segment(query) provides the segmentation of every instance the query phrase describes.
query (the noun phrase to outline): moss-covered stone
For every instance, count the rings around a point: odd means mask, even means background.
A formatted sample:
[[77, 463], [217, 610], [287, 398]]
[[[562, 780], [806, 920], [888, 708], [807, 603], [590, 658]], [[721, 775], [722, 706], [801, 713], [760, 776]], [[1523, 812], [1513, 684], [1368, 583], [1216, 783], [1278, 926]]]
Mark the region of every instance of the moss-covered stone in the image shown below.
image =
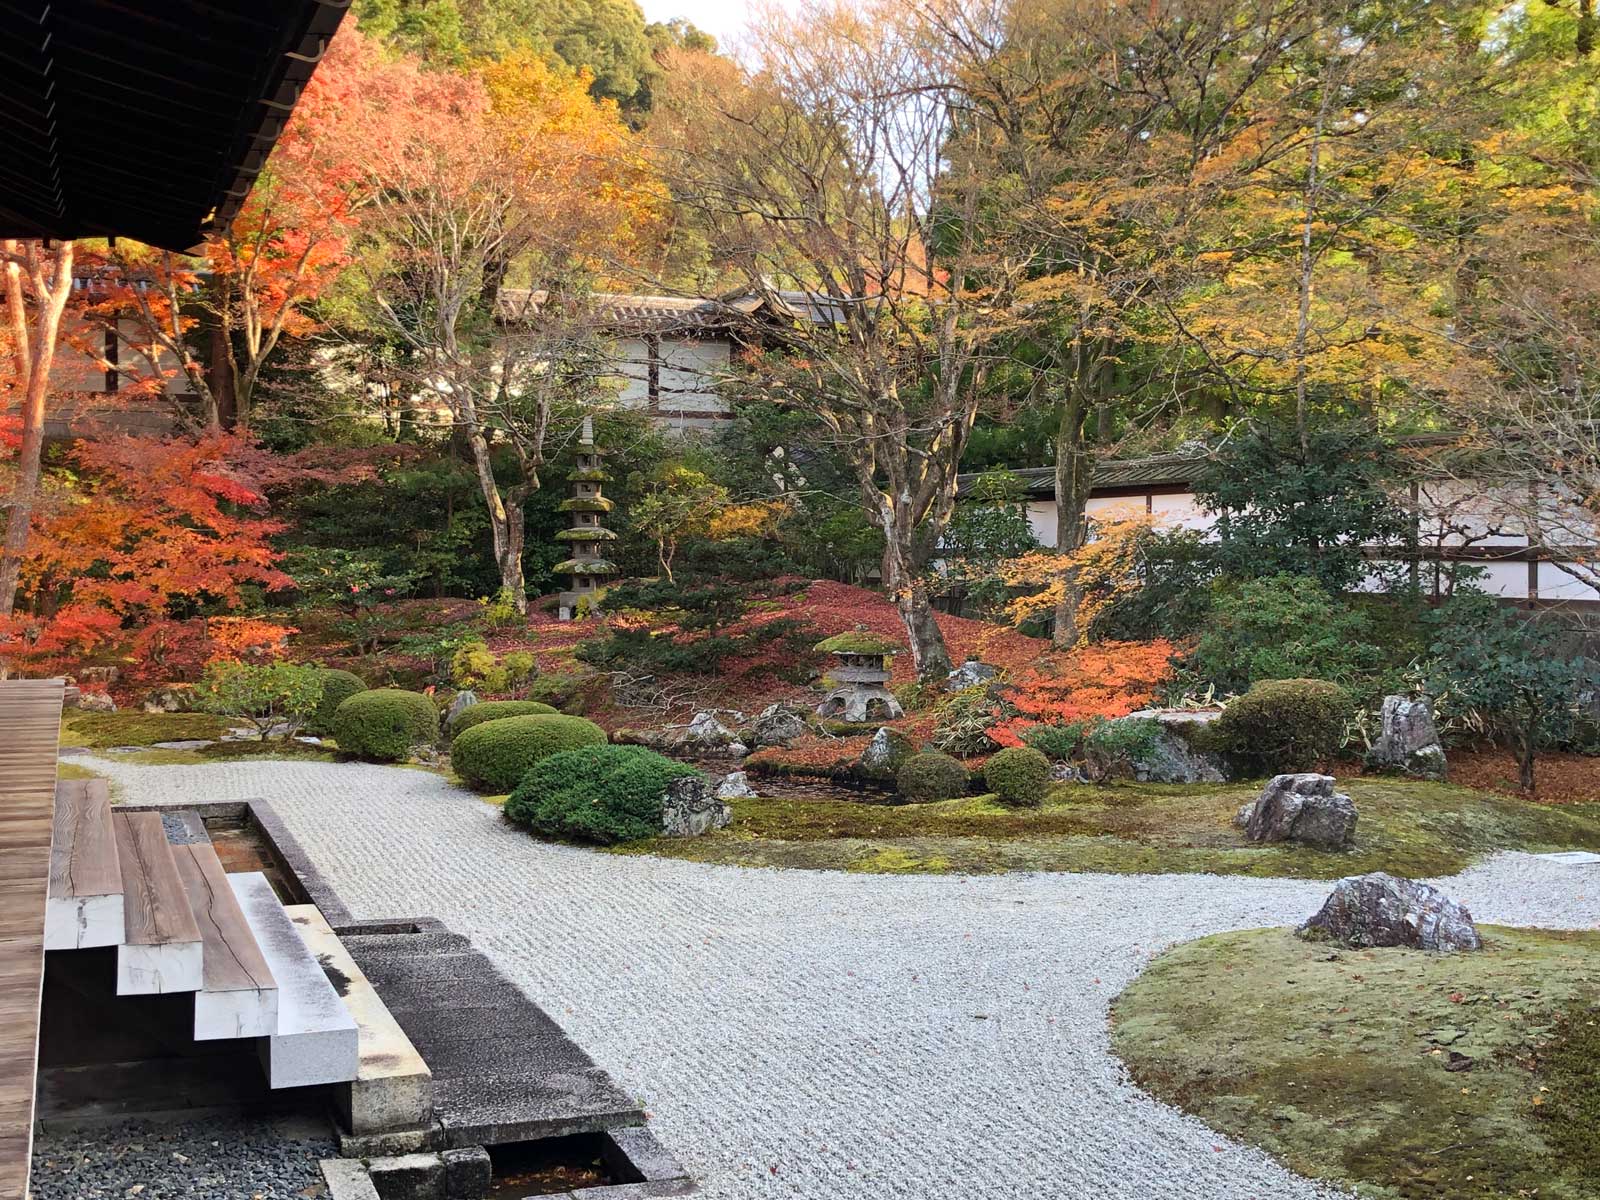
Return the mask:
[[834, 635], [817, 643], [813, 650], [822, 653], [870, 655], [894, 655], [904, 652], [905, 646], [897, 640], [867, 630], [853, 630]]
[[1113, 1045], [1141, 1087], [1189, 1111], [1222, 1133], [1259, 1145], [1302, 1174], [1360, 1188], [1362, 1196], [1475, 1200], [1521, 1195], [1570, 1200], [1600, 1195], [1583, 1137], [1569, 1143], [1562, 1123], [1545, 1114], [1594, 1103], [1593, 1063], [1573, 1075], [1554, 1068], [1568, 1046], [1570, 1014], [1600, 1004], [1600, 934], [1485, 927], [1482, 953], [1444, 955], [1397, 948], [1331, 953], [1279, 929], [1226, 933], [1179, 946], [1159, 958], [1113, 1005]]

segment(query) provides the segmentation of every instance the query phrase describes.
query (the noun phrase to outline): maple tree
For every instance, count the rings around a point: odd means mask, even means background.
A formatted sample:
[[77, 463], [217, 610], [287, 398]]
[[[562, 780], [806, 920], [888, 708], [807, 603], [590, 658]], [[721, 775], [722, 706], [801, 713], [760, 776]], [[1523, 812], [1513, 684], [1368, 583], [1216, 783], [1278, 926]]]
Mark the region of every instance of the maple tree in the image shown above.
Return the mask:
[[[405, 59], [387, 61], [372, 75], [367, 96], [382, 118], [365, 131], [361, 164], [371, 191], [362, 228], [384, 250], [362, 258], [370, 320], [405, 348], [411, 383], [439, 405], [474, 466], [485, 503], [502, 588], [521, 613], [527, 605], [522, 563], [526, 503], [539, 486], [552, 415], [602, 398], [609, 368], [592, 284], [647, 238], [659, 197], [613, 103], [592, 100], [584, 74], [558, 72], [530, 53], [513, 53], [465, 77], [434, 74]], [[497, 477], [496, 450], [511, 457], [511, 480]]]
[[[1102, 513], [1089, 526], [1086, 538], [1074, 549], [1066, 552], [1036, 551], [998, 563], [997, 574], [1007, 586], [1026, 589], [1006, 606], [1006, 617], [1018, 624], [1030, 618], [1067, 611], [1071, 616], [1065, 627], [1077, 633], [1073, 646], [1085, 639], [1096, 618], [1117, 601], [1141, 587], [1140, 560], [1159, 525], [1155, 518], [1142, 512]], [[1062, 627], [1057, 624], [1057, 646], [1061, 641]]]
[[221, 434], [193, 441], [109, 437], [75, 443], [69, 456], [73, 472], [58, 503], [37, 515], [21, 561], [21, 594], [27, 603], [0, 625], [0, 658], [44, 667], [95, 656], [131, 653], [143, 664], [200, 666], [211, 657], [246, 657], [272, 651], [290, 631], [281, 625], [248, 616], [228, 617], [248, 604], [251, 588], [271, 593], [292, 586], [267, 538], [283, 526], [262, 513], [265, 496], [234, 466], [237, 439]]
[[987, 731], [991, 740], [1004, 747], [1023, 745], [1022, 734], [1034, 725], [1063, 725], [1085, 720], [1119, 718], [1151, 704], [1171, 677], [1174, 646], [1164, 638], [1146, 642], [1103, 642], [1082, 646], [1046, 665], [1019, 673], [1008, 681], [1002, 695], [1016, 715], [1002, 720]]
[[351, 155], [366, 121], [365, 82], [377, 52], [352, 30], [335, 36], [306, 86], [267, 163], [228, 229], [209, 236], [195, 258], [123, 240], [92, 244], [83, 264], [94, 280], [94, 301], [85, 312], [119, 344], [115, 367], [127, 387], [158, 394], [174, 375], [197, 397], [201, 411], [193, 416], [179, 408], [179, 416], [199, 430], [250, 430], [261, 374], [284, 337], [303, 336], [319, 328], [307, 309], [337, 280], [349, 262], [359, 193]]
[[40, 484], [46, 402], [59, 333], [73, 285], [74, 242], [46, 243], [7, 239], [0, 242], [0, 266], [4, 279], [11, 377], [3, 395], [8, 403], [14, 398], [20, 411], [15, 442], [19, 461], [7, 503], [8, 512], [3, 544], [0, 548], [0, 619], [10, 616], [14, 609], [19, 577]]

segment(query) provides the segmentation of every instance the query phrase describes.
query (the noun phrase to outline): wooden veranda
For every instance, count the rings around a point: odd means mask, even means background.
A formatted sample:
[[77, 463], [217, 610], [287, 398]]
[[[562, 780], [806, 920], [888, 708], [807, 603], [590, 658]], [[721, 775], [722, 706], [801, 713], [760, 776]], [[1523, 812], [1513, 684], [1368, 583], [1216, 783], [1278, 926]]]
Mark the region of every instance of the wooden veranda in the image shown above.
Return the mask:
[[0, 681], [0, 1200], [20, 1200], [27, 1191], [33, 1124], [41, 991], [44, 966], [44, 923], [51, 862], [52, 826], [64, 684], [59, 680]]

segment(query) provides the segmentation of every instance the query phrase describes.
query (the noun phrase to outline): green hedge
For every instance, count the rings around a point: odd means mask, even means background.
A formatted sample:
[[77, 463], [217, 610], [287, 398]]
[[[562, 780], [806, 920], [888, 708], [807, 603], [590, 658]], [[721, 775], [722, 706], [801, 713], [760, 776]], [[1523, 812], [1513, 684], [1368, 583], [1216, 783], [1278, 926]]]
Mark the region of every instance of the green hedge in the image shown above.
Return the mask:
[[553, 715], [558, 713], [557, 708], [541, 702], [512, 700], [508, 701], [485, 701], [472, 705], [461, 711], [450, 724], [447, 733], [453, 738], [468, 729], [483, 723], [512, 717], [536, 715]]
[[317, 668], [322, 684], [321, 695], [316, 709], [307, 722], [305, 727], [308, 732], [320, 736], [331, 736], [333, 731], [333, 717], [340, 705], [351, 696], [368, 690], [368, 685], [357, 675], [343, 669]]
[[695, 769], [641, 746], [596, 744], [553, 754], [530, 767], [504, 805], [507, 819], [550, 836], [607, 845], [658, 836], [662, 830], [663, 798], [668, 784], [676, 778], [697, 775]]
[[1215, 725], [1218, 745], [1246, 770], [1269, 774], [1306, 771], [1333, 757], [1342, 745], [1345, 728], [1355, 706], [1349, 692], [1335, 683], [1313, 679], [1286, 679], [1260, 682], [1227, 704]]
[[412, 746], [437, 743], [440, 733], [438, 712], [430, 698], [422, 694], [398, 689], [373, 689], [359, 692], [347, 698], [337, 707], [330, 722], [331, 732], [341, 752], [367, 759], [393, 762], [408, 759]]
[[489, 721], [463, 731], [452, 743], [451, 760], [456, 773], [474, 788], [493, 793], [511, 792], [534, 764], [556, 753], [606, 743], [606, 734], [599, 726], [582, 718], [562, 715], [529, 715]]
[[1050, 784], [1051, 768], [1049, 759], [1039, 750], [1024, 746], [1004, 749], [992, 756], [985, 765], [984, 776], [987, 787], [1005, 804], [1021, 807], [1038, 807], [1043, 803]]
[[923, 752], [913, 756], [901, 766], [896, 779], [898, 791], [910, 803], [923, 803], [952, 799], [966, 794], [970, 783], [970, 776], [966, 767], [951, 756], [938, 752]]

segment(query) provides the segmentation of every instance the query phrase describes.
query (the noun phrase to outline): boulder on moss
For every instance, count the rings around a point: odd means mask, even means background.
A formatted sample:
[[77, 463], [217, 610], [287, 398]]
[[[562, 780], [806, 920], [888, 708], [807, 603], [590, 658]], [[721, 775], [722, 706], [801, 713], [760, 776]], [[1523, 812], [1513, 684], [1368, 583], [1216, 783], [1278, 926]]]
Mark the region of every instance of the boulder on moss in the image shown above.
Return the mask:
[[1406, 947], [1430, 951], [1480, 950], [1483, 945], [1469, 910], [1430, 885], [1380, 872], [1341, 879], [1322, 908], [1296, 931], [1307, 940], [1330, 940], [1351, 948]]
[[390, 762], [403, 761], [410, 756], [415, 746], [437, 743], [440, 730], [437, 710], [430, 698], [419, 693], [387, 688], [362, 691], [348, 697], [337, 707], [330, 721], [331, 731], [341, 753], [372, 760]]
[[693, 774], [674, 778], [667, 786], [663, 802], [661, 831], [665, 836], [677, 838], [699, 836], [712, 830], [726, 827], [732, 820], [732, 807], [711, 790], [703, 777]]
[[447, 732], [453, 739], [466, 730], [485, 723], [515, 717], [557, 714], [558, 710], [547, 704], [535, 701], [512, 700], [508, 701], [482, 701], [466, 707], [447, 723]]
[[604, 730], [586, 719], [558, 714], [535, 714], [485, 721], [458, 733], [451, 745], [451, 764], [458, 775], [474, 788], [493, 793], [511, 792], [535, 764], [557, 753], [608, 742]]
[[907, 736], [892, 728], [886, 726], [878, 729], [860, 755], [857, 761], [857, 770], [865, 777], [875, 779], [893, 779], [900, 768], [916, 751], [914, 744]]
[[807, 734], [806, 711], [798, 706], [778, 702], [768, 706], [757, 715], [752, 722], [747, 736], [749, 744], [755, 747], [783, 746]]
[[1447, 774], [1446, 754], [1440, 740], [1432, 708], [1426, 699], [1413, 699], [1398, 694], [1384, 697], [1381, 709], [1381, 732], [1367, 753], [1367, 766], [1377, 770], [1399, 771], [1418, 778], [1444, 780]]
[[1292, 841], [1323, 849], [1346, 849], [1353, 840], [1358, 811], [1349, 796], [1336, 791], [1334, 777], [1312, 773], [1280, 774], [1270, 780], [1250, 811], [1244, 825], [1246, 837], [1252, 841], [1266, 843]]

